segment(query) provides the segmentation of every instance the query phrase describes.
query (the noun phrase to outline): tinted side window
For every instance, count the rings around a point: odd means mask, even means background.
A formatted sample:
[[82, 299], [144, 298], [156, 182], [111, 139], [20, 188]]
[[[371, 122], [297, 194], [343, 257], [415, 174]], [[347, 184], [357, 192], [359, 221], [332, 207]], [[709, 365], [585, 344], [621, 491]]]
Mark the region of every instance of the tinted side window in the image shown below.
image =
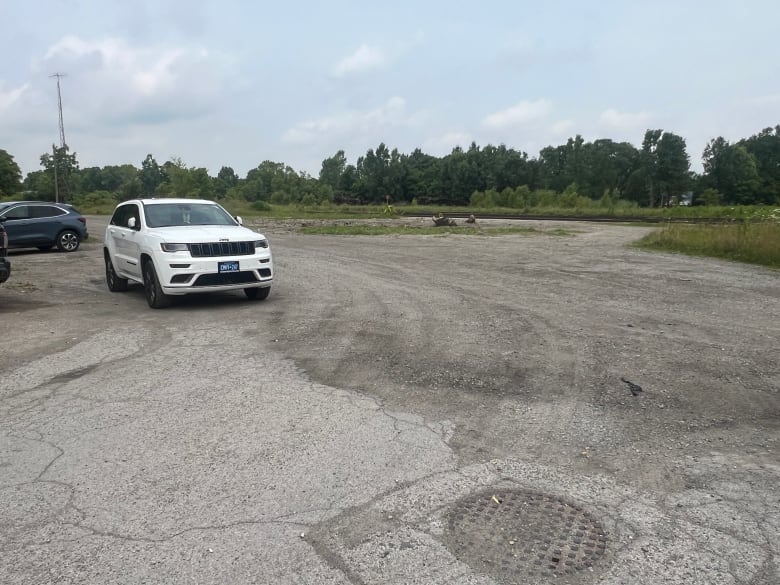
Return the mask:
[[66, 214], [66, 212], [59, 208], [54, 206], [40, 205], [30, 206], [29, 209], [30, 213], [30, 217], [35, 218], [44, 218], [60, 216]]
[[127, 206], [131, 209], [128, 219], [133, 216], [135, 218], [136, 226], [135, 230], [140, 230], [141, 226], [140, 217], [140, 213], [137, 205], [133, 204]]
[[110, 225], [122, 226], [126, 226], [126, 220], [122, 221], [127, 215], [127, 210], [128, 206], [124, 205], [123, 206], [117, 207], [110, 221]]
[[137, 205], [133, 204], [125, 204], [116, 209], [110, 223], [118, 226], [127, 228], [128, 221], [131, 217], [135, 217], [137, 227], [140, 227], [139, 218], [139, 213]]
[[15, 219], [29, 219], [29, 210], [28, 206], [24, 205], [20, 205], [10, 208], [4, 215], [5, 218], [10, 220]]

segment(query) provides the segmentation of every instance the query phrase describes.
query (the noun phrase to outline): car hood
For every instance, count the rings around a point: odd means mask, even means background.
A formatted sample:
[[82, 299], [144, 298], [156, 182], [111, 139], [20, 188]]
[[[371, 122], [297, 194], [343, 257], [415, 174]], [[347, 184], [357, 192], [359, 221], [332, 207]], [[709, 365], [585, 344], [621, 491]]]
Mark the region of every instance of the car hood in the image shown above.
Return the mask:
[[149, 229], [149, 231], [168, 243], [199, 243], [225, 241], [251, 241], [265, 239], [263, 235], [242, 226], [172, 226]]

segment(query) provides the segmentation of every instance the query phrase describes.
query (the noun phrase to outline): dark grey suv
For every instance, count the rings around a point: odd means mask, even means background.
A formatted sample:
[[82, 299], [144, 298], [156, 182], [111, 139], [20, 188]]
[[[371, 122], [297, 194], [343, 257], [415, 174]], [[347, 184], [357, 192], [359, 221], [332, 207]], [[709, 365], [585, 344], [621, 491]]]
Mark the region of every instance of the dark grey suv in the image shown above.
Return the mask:
[[61, 251], [72, 252], [78, 249], [81, 241], [88, 238], [86, 219], [69, 204], [20, 201], [22, 202], [0, 202], [0, 219], [7, 233], [9, 248], [36, 247], [42, 250], [48, 250], [55, 246]]

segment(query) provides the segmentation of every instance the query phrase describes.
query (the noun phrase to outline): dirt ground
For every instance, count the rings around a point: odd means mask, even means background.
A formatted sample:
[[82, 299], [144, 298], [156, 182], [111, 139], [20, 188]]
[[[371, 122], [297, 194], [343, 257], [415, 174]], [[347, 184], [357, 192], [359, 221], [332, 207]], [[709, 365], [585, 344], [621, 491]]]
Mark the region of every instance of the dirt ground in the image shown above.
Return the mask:
[[[106, 217], [89, 217], [91, 239], [75, 254], [12, 251], [13, 277], [0, 288], [0, 428], [0, 583], [258, 582], [441, 583], [722, 583], [770, 585], [780, 582], [780, 362], [780, 273], [766, 269], [710, 259], [645, 252], [628, 246], [651, 228], [567, 222], [571, 235], [449, 236], [302, 236], [294, 228], [310, 221], [254, 222], [272, 241], [276, 280], [267, 302], [247, 302], [241, 293], [186, 297], [164, 312], [148, 309], [139, 287], [114, 295], [105, 288], [100, 245]], [[507, 561], [489, 557], [487, 540], [471, 544], [473, 555], [458, 548], [456, 510], [483, 490], [502, 490], [528, 504], [537, 493], [570, 510], [585, 510], [606, 546], [590, 561], [565, 573], [539, 572], [515, 553], [513, 536], [499, 541]], [[241, 519], [221, 525], [223, 538], [242, 555], [196, 560], [186, 551], [218, 548], [180, 540], [217, 529], [217, 519], [202, 520], [217, 500], [257, 522], [272, 517], [288, 529], [289, 548], [246, 559], [252, 539], [284, 541], [277, 534], [238, 535]], [[215, 413], [202, 428], [169, 406], [146, 419], [149, 386]], [[275, 517], [273, 500], [244, 509], [251, 494], [268, 492], [275, 485], [290, 509]], [[96, 441], [108, 446], [121, 435], [112, 453], [137, 444], [127, 459], [133, 472], [96, 452]], [[227, 438], [234, 427], [254, 439], [241, 441], [203, 451], [204, 433]], [[155, 466], [156, 451], [186, 420], [185, 440]], [[252, 420], [279, 426], [275, 452]], [[543, 538], [551, 523], [541, 518], [522, 539]], [[200, 495], [194, 486], [215, 473], [224, 480]], [[254, 387], [268, 395], [261, 405], [246, 396]], [[115, 395], [145, 388], [131, 404]], [[491, 531], [474, 518], [474, 540]], [[547, 222], [523, 222], [543, 230], [562, 226]], [[128, 431], [129, 421], [144, 421], [144, 431]], [[73, 423], [89, 411], [96, 418]]]

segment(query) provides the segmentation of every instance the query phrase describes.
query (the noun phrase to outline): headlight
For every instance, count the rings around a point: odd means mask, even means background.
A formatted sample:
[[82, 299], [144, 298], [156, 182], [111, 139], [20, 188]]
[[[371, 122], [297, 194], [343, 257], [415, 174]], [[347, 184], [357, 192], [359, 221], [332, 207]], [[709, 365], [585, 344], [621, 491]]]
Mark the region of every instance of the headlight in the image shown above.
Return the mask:
[[161, 243], [161, 247], [162, 251], [167, 252], [188, 251], [188, 244], [180, 243]]
[[255, 249], [256, 248], [268, 248], [269, 246], [267, 239], [261, 239], [263, 240], [258, 240], [254, 242]]

